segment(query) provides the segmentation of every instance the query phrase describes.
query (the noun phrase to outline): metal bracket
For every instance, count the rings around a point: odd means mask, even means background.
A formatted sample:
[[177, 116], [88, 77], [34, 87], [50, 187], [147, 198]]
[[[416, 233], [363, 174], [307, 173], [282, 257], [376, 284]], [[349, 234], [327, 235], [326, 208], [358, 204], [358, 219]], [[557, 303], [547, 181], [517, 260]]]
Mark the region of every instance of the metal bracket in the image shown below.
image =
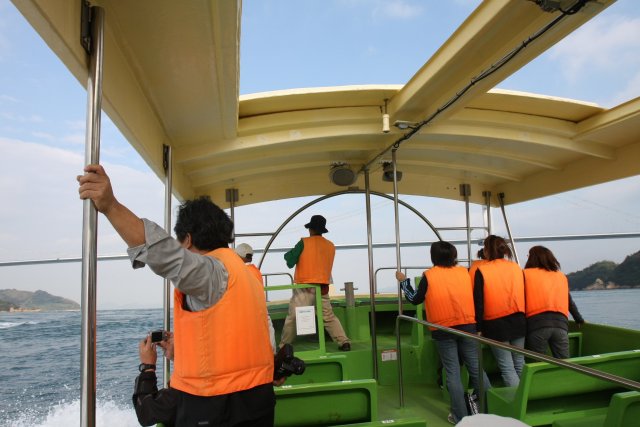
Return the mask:
[[169, 167], [169, 156], [170, 146], [163, 144], [163, 168], [165, 172], [166, 173]]
[[239, 200], [239, 194], [238, 189], [234, 189], [233, 188], [229, 189], [225, 189], [225, 200], [228, 202], [238, 202]]
[[88, 1], [84, 0], [80, 0], [81, 4], [81, 21], [80, 42], [88, 56], [91, 54], [92, 46], [92, 24], [91, 26], [92, 19], [92, 15], [91, 11], [92, 7]]
[[470, 184], [464, 184], [464, 183], [459, 185], [460, 192], [460, 196], [467, 196], [467, 197], [471, 196], [471, 188]]

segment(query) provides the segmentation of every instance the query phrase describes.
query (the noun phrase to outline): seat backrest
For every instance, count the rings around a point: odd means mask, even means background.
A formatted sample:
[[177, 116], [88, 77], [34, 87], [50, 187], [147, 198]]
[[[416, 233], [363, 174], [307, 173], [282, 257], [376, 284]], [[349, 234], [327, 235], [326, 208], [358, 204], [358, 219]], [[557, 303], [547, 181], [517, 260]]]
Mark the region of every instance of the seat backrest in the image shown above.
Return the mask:
[[[326, 426], [346, 423], [369, 422], [377, 419], [377, 384], [375, 380], [368, 379], [366, 380], [358, 380], [312, 384], [282, 386], [275, 389], [276, 396], [275, 425], [280, 426], [320, 425]], [[336, 418], [336, 414], [340, 414], [339, 422]]]
[[630, 427], [640, 425], [640, 392], [632, 391], [631, 392], [617, 393], [612, 396], [611, 401], [605, 420], [603, 427]]
[[[615, 389], [621, 387], [614, 383], [596, 378], [579, 372], [544, 362], [526, 364], [522, 373], [520, 385], [517, 394], [528, 400], [534, 400], [593, 392], [602, 390]], [[633, 380], [640, 380], [640, 351], [632, 350], [601, 355], [585, 356], [568, 360], [594, 369]]]

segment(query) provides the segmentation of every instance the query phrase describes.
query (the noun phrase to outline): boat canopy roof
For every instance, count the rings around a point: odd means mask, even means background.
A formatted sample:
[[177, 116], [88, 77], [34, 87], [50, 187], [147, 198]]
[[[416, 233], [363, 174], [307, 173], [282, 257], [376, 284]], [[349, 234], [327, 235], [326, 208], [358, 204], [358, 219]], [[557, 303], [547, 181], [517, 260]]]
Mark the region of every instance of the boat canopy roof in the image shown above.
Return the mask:
[[[238, 188], [240, 205], [301, 196], [322, 195], [346, 189], [330, 181], [329, 172], [334, 164], [346, 163], [359, 174], [353, 186], [364, 190], [363, 165], [369, 165], [371, 191], [392, 193], [392, 183], [381, 180], [383, 163], [391, 159], [389, 148], [408, 131], [391, 126], [388, 134], [382, 131], [382, 117], [385, 107], [392, 125], [396, 120], [417, 123], [435, 114], [435, 118], [397, 149], [398, 170], [403, 172], [399, 193], [460, 199], [459, 184], [471, 184], [471, 202], [484, 203], [482, 192], [505, 193], [505, 203], [515, 203], [599, 183], [640, 174], [640, 97], [610, 109], [579, 101], [492, 88], [614, 2], [612, 0], [591, 1], [577, 13], [566, 17], [494, 72], [474, 84], [446, 109], [437, 112], [471, 81], [560, 14], [544, 12], [532, 1], [485, 0], [405, 85], [373, 85], [295, 89], [239, 96], [239, 69], [241, 1], [155, 1], [96, 1], [91, 4], [105, 8], [103, 109], [157, 175], [164, 178], [162, 144], [172, 146], [174, 194], [181, 199], [207, 194], [217, 203], [226, 207], [225, 189]], [[17, 7], [83, 86], [87, 79], [87, 59], [80, 43], [81, 1], [13, 0]]]

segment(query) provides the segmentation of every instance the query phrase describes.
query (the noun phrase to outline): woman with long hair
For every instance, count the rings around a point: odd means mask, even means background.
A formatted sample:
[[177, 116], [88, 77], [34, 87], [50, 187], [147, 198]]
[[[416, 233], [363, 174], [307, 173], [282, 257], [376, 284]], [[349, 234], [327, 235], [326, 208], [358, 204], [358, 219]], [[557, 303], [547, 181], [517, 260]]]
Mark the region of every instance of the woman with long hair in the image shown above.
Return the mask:
[[569, 358], [568, 323], [569, 312], [575, 320], [579, 327], [584, 321], [570, 295], [567, 277], [560, 270], [560, 264], [550, 250], [543, 246], [535, 246], [530, 249], [527, 262], [524, 271], [527, 325], [526, 348], [544, 354], [549, 346], [553, 356], [557, 358]]
[[[484, 241], [483, 253], [487, 262], [479, 266], [474, 278], [474, 297], [476, 316], [479, 328], [483, 336], [498, 341], [518, 347], [524, 348], [526, 331], [524, 284], [522, 269], [516, 263], [511, 261], [512, 255], [511, 249], [503, 238], [491, 234]], [[524, 363], [524, 355], [499, 348], [491, 347], [499, 368], [505, 386], [517, 386]]]

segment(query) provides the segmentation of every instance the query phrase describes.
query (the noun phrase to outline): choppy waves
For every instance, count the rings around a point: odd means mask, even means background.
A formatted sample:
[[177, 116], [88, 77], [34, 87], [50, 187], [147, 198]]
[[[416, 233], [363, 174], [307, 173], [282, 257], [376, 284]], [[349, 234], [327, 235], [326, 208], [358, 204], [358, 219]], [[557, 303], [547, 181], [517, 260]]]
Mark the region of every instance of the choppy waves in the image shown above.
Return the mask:
[[[26, 408], [19, 418], [6, 425], [9, 427], [63, 427], [78, 426], [80, 423], [80, 401], [77, 400], [69, 403], [62, 403], [52, 406], [49, 412], [44, 419], [40, 414], [34, 413], [30, 413]], [[108, 426], [131, 427], [139, 426], [135, 413], [131, 407], [119, 406], [116, 402], [110, 401], [102, 402], [98, 400], [96, 408], [96, 426]]]
[[17, 327], [23, 325], [36, 325], [40, 323], [41, 322], [33, 321], [25, 321], [21, 322], [0, 322], [0, 329], [7, 329]]

